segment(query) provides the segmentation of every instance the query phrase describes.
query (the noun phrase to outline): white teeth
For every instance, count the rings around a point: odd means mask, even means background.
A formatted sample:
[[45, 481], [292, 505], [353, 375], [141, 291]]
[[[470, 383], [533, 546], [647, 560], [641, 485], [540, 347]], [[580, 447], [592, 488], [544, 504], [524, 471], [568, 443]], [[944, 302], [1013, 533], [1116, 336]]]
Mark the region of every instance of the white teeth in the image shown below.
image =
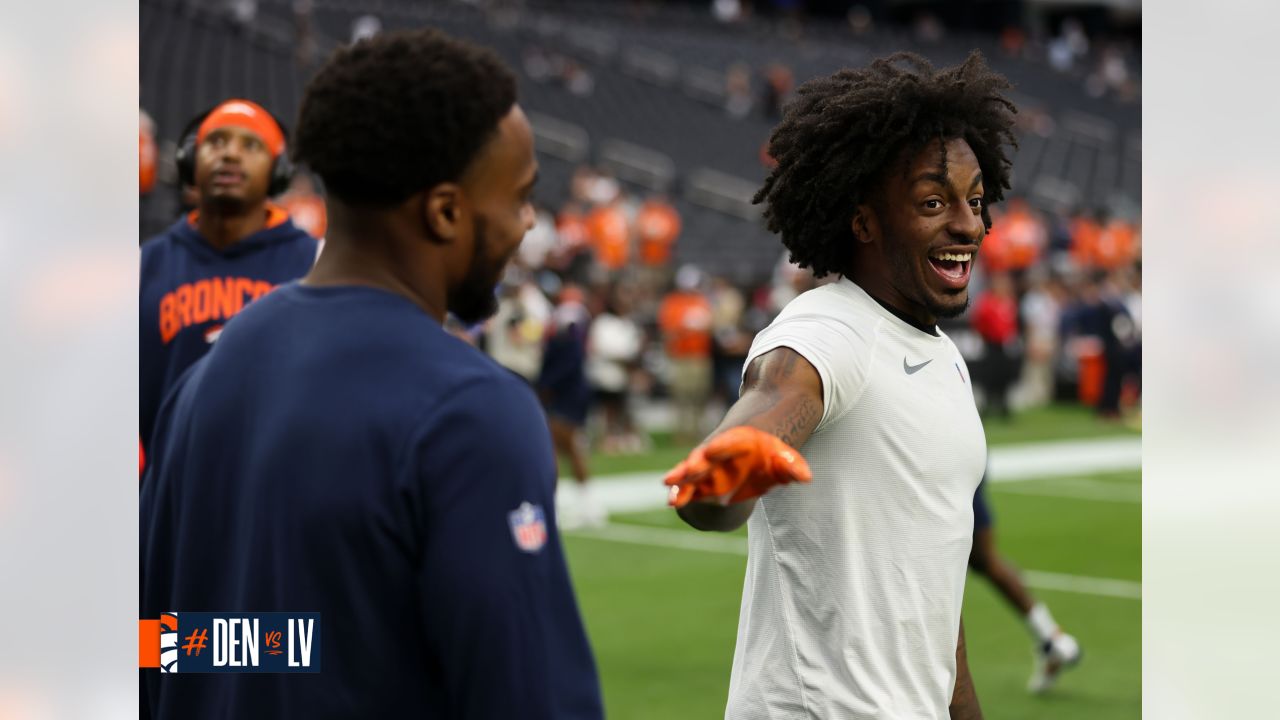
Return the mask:
[[943, 253], [941, 254], [930, 256], [936, 259], [947, 261], [967, 262], [971, 260], [972, 256], [972, 253], [963, 253], [959, 254], [955, 253]]

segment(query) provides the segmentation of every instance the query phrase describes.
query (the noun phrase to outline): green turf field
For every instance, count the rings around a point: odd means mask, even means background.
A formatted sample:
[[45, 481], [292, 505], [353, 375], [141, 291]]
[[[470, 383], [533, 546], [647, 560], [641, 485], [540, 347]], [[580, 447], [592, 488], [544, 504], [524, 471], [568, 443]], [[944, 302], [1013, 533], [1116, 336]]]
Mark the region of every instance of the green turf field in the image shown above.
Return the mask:
[[[1031, 667], [1031, 642], [1022, 622], [980, 578], [970, 575], [964, 612], [970, 661], [987, 719], [1081, 718], [1103, 720], [1140, 717], [1140, 474], [1137, 470], [1088, 476], [992, 484], [988, 496], [995, 514], [998, 544], [1005, 555], [1026, 571], [1034, 593], [1047, 603], [1063, 627], [1078, 638], [1086, 654], [1081, 666], [1067, 673], [1047, 697], [1031, 697], [1023, 690]], [[705, 534], [686, 529], [671, 510], [615, 515], [608, 529], [566, 533], [566, 544], [575, 585], [598, 662], [609, 717], [613, 720], [660, 718], [723, 718], [745, 565], [745, 530], [731, 535]], [[1005, 425], [989, 423], [990, 444], [1137, 434], [1123, 426], [1099, 423], [1083, 410], [1053, 407]], [[685, 453], [660, 436], [653, 452], [643, 456], [596, 458], [597, 471], [620, 472], [666, 469]]]

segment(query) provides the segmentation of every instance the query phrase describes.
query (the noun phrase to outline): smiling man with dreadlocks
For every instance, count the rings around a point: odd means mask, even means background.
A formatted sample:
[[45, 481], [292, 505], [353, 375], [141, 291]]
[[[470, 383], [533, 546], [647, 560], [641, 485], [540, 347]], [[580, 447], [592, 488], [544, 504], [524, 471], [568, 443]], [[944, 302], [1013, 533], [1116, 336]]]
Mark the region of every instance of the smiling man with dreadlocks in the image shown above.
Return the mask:
[[973, 527], [972, 500], [985, 466], [986, 446], [966, 367], [956, 347], [936, 326], [937, 318], [958, 316], [967, 306], [970, 269], [990, 222], [988, 207], [1008, 190], [1014, 106], [1001, 94], [1009, 85], [975, 53], [958, 67], [936, 70], [919, 55], [900, 54], [804, 84], [770, 139], [769, 153], [778, 163], [755, 198], [796, 262], [822, 276], [837, 273], [839, 281], [800, 295], [755, 339], [747, 360], [743, 392], [712, 437], [667, 475], [672, 502], [685, 522], [701, 530], [730, 531], [748, 522], [749, 554], [726, 717], [735, 720], [778, 718], [904, 719], [981, 718], [967, 664], [960, 613]]

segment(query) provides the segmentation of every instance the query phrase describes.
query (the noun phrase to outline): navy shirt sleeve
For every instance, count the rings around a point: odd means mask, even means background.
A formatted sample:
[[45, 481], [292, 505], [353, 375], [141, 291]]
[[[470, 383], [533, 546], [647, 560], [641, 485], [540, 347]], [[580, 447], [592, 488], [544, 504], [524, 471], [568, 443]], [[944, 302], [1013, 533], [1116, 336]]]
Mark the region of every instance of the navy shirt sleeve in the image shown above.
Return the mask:
[[603, 713], [595, 667], [575, 601], [555, 524], [554, 507], [555, 464], [546, 422], [529, 388], [506, 376], [468, 384], [443, 401], [414, 439], [413, 452], [419, 489], [416, 511], [423, 535], [420, 570], [423, 622], [430, 662], [440, 668], [449, 718], [601, 718]]

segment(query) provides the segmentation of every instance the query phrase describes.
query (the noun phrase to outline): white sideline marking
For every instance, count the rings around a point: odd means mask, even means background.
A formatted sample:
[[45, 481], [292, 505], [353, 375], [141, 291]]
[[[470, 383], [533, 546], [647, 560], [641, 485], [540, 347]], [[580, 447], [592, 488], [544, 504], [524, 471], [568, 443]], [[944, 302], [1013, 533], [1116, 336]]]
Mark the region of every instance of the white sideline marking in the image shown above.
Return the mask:
[[1141, 467], [1142, 452], [1140, 438], [1122, 437], [1087, 440], [1063, 441], [995, 446], [989, 450], [989, 482], [998, 483], [1040, 478], [1087, 475], [1096, 473], [1137, 469]]
[[[1070, 477], [1105, 472], [1134, 470], [1141, 468], [1141, 442], [1139, 438], [1108, 438], [1093, 440], [1049, 442], [993, 447], [990, 451], [990, 469], [989, 482], [1001, 484], [1045, 478]], [[665, 472], [648, 471], [595, 477], [591, 484], [592, 492], [610, 513], [621, 513], [666, 508], [666, 488], [661, 484]], [[1084, 490], [1066, 490], [1060, 496], [1086, 499], [1115, 500], [1121, 495], [1116, 491], [1108, 490], [1090, 494]], [[1057, 493], [1046, 488], [1039, 492], [1026, 490], [1026, 494], [1053, 495]], [[1001, 490], [1010, 490], [1005, 484]]]
[[1057, 590], [1082, 594], [1096, 595], [1137, 600], [1141, 599], [1141, 583], [1130, 581], [1053, 573], [1030, 570], [1023, 570], [1022, 575], [1025, 584], [1038, 589]]
[[[566, 531], [569, 536], [614, 542], [743, 556], [747, 555], [747, 544], [744, 538], [724, 535], [615, 523], [599, 529]], [[1025, 582], [1033, 588], [1136, 600], [1141, 598], [1141, 584], [1129, 581], [1026, 570], [1021, 573]]]

